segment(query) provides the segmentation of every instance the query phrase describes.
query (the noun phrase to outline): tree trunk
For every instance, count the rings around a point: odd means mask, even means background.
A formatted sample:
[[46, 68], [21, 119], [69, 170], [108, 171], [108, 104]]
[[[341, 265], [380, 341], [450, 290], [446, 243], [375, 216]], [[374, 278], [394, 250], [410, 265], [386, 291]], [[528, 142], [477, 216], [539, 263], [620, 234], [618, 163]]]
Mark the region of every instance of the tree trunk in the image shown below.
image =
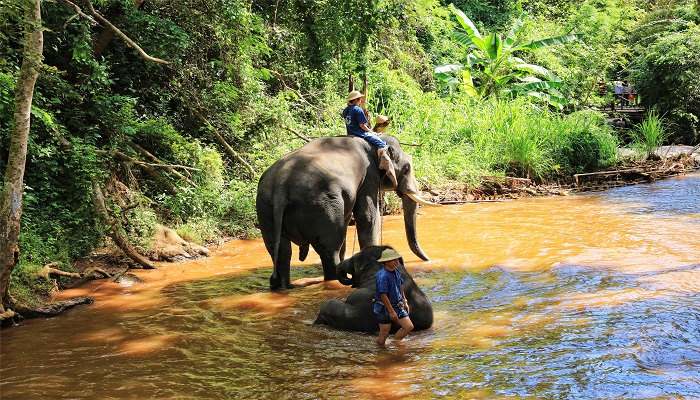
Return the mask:
[[20, 253], [18, 245], [22, 210], [23, 181], [27, 152], [27, 147], [30, 128], [30, 114], [35, 83], [37, 79], [42, 59], [43, 45], [43, 36], [41, 22], [41, 0], [27, 0], [24, 24], [25, 25], [23, 59], [15, 89], [15, 98], [13, 122], [8, 162], [4, 180], [4, 188], [0, 202], [0, 297], [2, 301], [0, 305], [0, 314], [6, 316], [11, 314], [10, 310], [5, 311], [5, 306], [9, 304], [9, 293], [10, 277], [20, 258]]

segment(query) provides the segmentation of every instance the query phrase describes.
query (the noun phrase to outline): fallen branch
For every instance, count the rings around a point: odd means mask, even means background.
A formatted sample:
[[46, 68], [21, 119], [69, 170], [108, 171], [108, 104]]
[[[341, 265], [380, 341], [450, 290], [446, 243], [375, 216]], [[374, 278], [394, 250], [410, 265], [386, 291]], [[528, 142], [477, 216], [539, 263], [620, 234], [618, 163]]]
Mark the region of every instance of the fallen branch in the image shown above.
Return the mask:
[[199, 169], [195, 168], [178, 165], [170, 165], [162, 163], [162, 161], [152, 154], [137, 144], [131, 141], [127, 141], [127, 143], [132, 149], [158, 163], [156, 164], [150, 164], [151, 166], [156, 167], [160, 167], [164, 168], [178, 177], [184, 180], [192, 186], [197, 187], [196, 183], [192, 182], [188, 177], [186, 177], [175, 170], [175, 168], [180, 168], [186, 170], [190, 170], [199, 171]]
[[68, 309], [81, 305], [89, 305], [95, 301], [88, 297], [78, 297], [69, 300], [49, 303], [37, 308], [31, 308], [23, 304], [15, 304], [14, 309], [22, 318], [43, 318], [57, 315]]
[[53, 268], [59, 265], [59, 263], [56, 262], [45, 265], [38, 273], [38, 275], [47, 277], [52, 276], [63, 276], [72, 278], [79, 279], [83, 277], [81, 274], [77, 273], [66, 272], [55, 268]]
[[588, 176], [602, 176], [613, 175], [623, 173], [642, 173], [645, 171], [641, 168], [631, 168], [627, 169], [613, 170], [596, 172], [586, 173], [575, 174], [574, 177], [577, 185], [579, 181], [579, 177]]
[[255, 176], [257, 176], [257, 173], [252, 166], [239, 155], [227, 142], [214, 126], [208, 121], [206, 117], [199, 112], [196, 108], [190, 107], [200, 121], [204, 123], [210, 131], [214, 134], [216, 138], [219, 142], [226, 150], [226, 151], [240, 162]]
[[294, 134], [294, 135], [307, 142], [309, 142], [313, 139], [311, 139], [296, 131], [288, 127], [284, 127], [284, 129]]
[[179, 191], [177, 187], [156, 170], [154, 165], [152, 164], [137, 160], [121, 152], [117, 151], [96, 150], [96, 153], [101, 154], [105, 154], [114, 155], [137, 166], [149, 175], [165, 186], [165, 187], [171, 194], [176, 195]]
[[108, 213], [101, 187], [99, 185], [95, 180], [93, 183], [93, 203], [97, 212], [104, 225], [108, 225], [111, 227], [107, 229], [106, 233], [125, 254], [139, 265], [147, 269], [158, 269], [151, 262], [132, 248], [125, 238], [121, 235], [120, 230], [116, 227], [120, 225], [117, 220], [112, 220]]
[[76, 4], [68, 0], [58, 0], [61, 2], [71, 7], [81, 16], [95, 23], [95, 19], [97, 20], [109, 29], [113, 31], [126, 42], [128, 46], [134, 48], [141, 56], [143, 58], [148, 61], [166, 65], [173, 64], [171, 62], [150, 56], [137, 44], [120, 30], [109, 21], [96, 12], [90, 0], [85, 0], [90, 14], [94, 19], [84, 13], [84, 11]]

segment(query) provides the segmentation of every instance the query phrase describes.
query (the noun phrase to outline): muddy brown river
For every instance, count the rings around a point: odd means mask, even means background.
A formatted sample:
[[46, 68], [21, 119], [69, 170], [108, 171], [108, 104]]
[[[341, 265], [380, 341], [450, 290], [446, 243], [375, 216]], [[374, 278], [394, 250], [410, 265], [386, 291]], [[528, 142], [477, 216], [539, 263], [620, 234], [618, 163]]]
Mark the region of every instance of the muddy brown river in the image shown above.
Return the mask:
[[[420, 209], [418, 223], [420, 244], [432, 261], [424, 262], [411, 254], [404, 237], [402, 216], [384, 217], [383, 242], [395, 246], [405, 257], [407, 267], [432, 302], [436, 313], [432, 330], [412, 333], [405, 341], [378, 348], [373, 335], [346, 332], [311, 325], [325, 300], [344, 297], [352, 290], [334, 282], [318, 282], [323, 270], [313, 250], [306, 262], [293, 264], [292, 279], [307, 286], [273, 294], [267, 290], [272, 265], [261, 240], [233, 241], [214, 249], [211, 258], [175, 264], [161, 264], [158, 270], [136, 272], [145, 282], [129, 286], [101, 281], [60, 294], [64, 297], [87, 295], [97, 300], [93, 305], [73, 309], [56, 318], [24, 321], [21, 325], [0, 331], [0, 398], [9, 399], [344, 399], [383, 398], [664, 399], [700, 398], [700, 174], [649, 184], [620, 188], [600, 193]], [[358, 249], [350, 229], [347, 252]]]

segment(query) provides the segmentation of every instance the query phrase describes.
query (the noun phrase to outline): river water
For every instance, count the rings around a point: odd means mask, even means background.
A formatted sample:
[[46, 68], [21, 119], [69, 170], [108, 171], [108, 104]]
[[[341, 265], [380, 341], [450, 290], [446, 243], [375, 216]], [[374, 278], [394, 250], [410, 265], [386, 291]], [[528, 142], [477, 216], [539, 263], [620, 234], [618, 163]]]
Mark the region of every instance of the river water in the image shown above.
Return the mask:
[[[322, 268], [313, 250], [304, 264], [295, 262], [291, 277], [304, 287], [276, 293], [267, 292], [271, 261], [260, 240], [233, 241], [215, 249], [211, 258], [160, 266], [160, 270], [136, 272], [145, 282], [129, 286], [99, 281], [60, 294], [64, 297], [89, 295], [97, 301], [92, 305], [74, 309], [54, 318], [28, 321], [0, 332], [0, 398], [5, 399], [230, 399], [464, 398], [641, 399], [700, 398], [700, 175], [696, 174], [646, 185], [619, 188], [600, 193], [421, 209], [418, 221], [421, 246], [432, 259], [425, 263], [410, 253], [404, 237], [402, 216], [384, 217], [383, 242], [395, 246], [404, 256], [408, 269], [433, 303], [436, 321], [432, 330], [412, 333], [406, 340], [379, 348], [373, 335], [346, 332], [311, 325], [325, 300], [345, 297], [351, 290], [335, 282], [321, 283]], [[358, 250], [349, 231], [348, 250]]]

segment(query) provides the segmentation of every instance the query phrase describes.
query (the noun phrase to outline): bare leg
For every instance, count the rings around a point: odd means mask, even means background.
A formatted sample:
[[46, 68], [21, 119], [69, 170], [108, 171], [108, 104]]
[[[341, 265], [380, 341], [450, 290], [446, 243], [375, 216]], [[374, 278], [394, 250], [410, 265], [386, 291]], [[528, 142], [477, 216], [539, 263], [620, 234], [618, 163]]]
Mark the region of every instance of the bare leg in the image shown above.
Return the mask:
[[380, 328], [380, 332], [376, 342], [380, 345], [385, 345], [386, 340], [388, 337], [390, 333], [391, 328], [392, 324], [379, 324]]
[[[395, 340], [401, 340], [407, 336], [409, 332], [413, 330], [414, 326], [412, 322], [409, 317], [405, 317], [400, 319], [399, 318], [398, 324], [399, 323], [401, 327], [396, 333], [394, 337]], [[380, 328], [381, 330], [381, 326], [380, 324]]]

